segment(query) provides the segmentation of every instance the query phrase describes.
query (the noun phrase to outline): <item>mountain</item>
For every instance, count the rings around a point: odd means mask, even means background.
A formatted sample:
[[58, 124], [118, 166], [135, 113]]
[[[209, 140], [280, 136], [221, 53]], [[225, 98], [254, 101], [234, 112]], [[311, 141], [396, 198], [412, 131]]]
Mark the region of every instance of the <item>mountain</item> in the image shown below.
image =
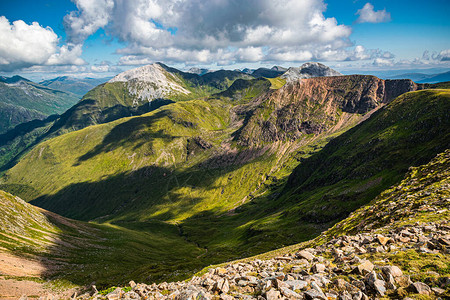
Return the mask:
[[251, 75], [255, 77], [259, 77], [274, 78], [279, 76], [286, 72], [284, 71], [286, 70], [279, 70], [272, 68], [271, 69], [267, 68], [258, 68], [251, 73]]
[[0, 78], [0, 133], [3, 133], [21, 123], [36, 119], [43, 119], [49, 115], [62, 113], [76, 103], [78, 100], [76, 96], [70, 93], [52, 89], [32, 82], [20, 76], [14, 76], [9, 78], [5, 77]]
[[223, 70], [210, 72], [201, 76], [194, 74], [186, 73], [159, 63], [127, 71], [118, 75], [110, 81], [100, 85], [88, 92], [81, 101], [56, 118], [51, 118], [42, 122], [31, 122], [0, 136], [0, 173], [16, 163], [19, 158], [35, 145], [41, 141], [72, 131], [81, 129], [92, 125], [110, 122], [122, 118], [149, 112], [175, 101], [182, 101], [210, 95], [227, 89], [236, 79], [243, 78], [251, 79], [252, 77], [240, 72]]
[[46, 80], [39, 82], [40, 85], [49, 87], [50, 88], [74, 94], [81, 98], [90, 90], [99, 85], [111, 79], [110, 77], [104, 78], [78, 78], [67, 76], [61, 76], [52, 79]]
[[449, 71], [447, 72], [446, 72], [435, 74], [412, 73], [399, 74], [399, 75], [391, 76], [387, 77], [390, 79], [410, 79], [418, 83], [437, 83], [446, 82], [450, 81], [450, 71]]
[[290, 67], [281, 77], [285, 79], [288, 82], [297, 81], [295, 80], [314, 77], [331, 76], [341, 76], [342, 74], [322, 64], [314, 62], [309, 62], [304, 64], [298, 68], [294, 67]]
[[289, 69], [281, 66], [274, 66], [270, 69], [276, 71], [285, 72]]
[[399, 75], [391, 76], [387, 77], [390, 79], [410, 79], [416, 82], [423, 80], [427, 78], [432, 75], [420, 73], [405, 73]]
[[210, 70], [202, 68], [193, 67], [191, 68], [186, 72], [189, 73], [196, 74], [201, 76], [202, 75], [207, 74], [205, 73], [211, 72]]
[[433, 83], [446, 82], [450, 81], [450, 71], [447, 72], [433, 75], [431, 75], [424, 79], [418, 81], [418, 82], [423, 83]]
[[[417, 84], [409, 80], [382, 80], [373, 76], [357, 75], [307, 78], [285, 84], [281, 78], [254, 78], [238, 72], [222, 70], [200, 76], [179, 71], [161, 64], [123, 73], [114, 80], [94, 88], [76, 105], [58, 117], [20, 126], [2, 136], [9, 140], [0, 150], [7, 157], [13, 151], [16, 164], [8, 166], [0, 180], [0, 188], [46, 210], [63, 215], [55, 225], [63, 237], [67, 228], [57, 224], [68, 221], [86, 227], [86, 235], [79, 231], [70, 233], [59, 243], [57, 234], [48, 248], [22, 247], [21, 257], [31, 254], [48, 258], [47, 270], [58, 261], [67, 263], [46, 279], [65, 279], [77, 285], [86, 285], [95, 281], [98, 288], [125, 283], [132, 279], [147, 282], [184, 279], [208, 265], [250, 256], [313, 238], [347, 217], [352, 212], [374, 200], [383, 190], [399, 184], [410, 167], [428, 163], [437, 154], [445, 151], [450, 144], [449, 116], [450, 92], [441, 85]], [[159, 101], [168, 101], [159, 107], [149, 107]], [[16, 226], [7, 226], [8, 236]], [[75, 249], [75, 241], [83, 239]], [[155, 99], [160, 94], [166, 99]]]

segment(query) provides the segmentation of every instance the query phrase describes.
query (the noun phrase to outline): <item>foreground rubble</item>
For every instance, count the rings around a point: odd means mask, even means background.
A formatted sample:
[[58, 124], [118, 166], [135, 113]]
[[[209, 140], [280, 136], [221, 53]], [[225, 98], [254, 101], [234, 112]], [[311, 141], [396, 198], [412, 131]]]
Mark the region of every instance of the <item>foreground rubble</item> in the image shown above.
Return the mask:
[[[378, 229], [372, 233], [360, 234], [353, 236], [341, 236], [317, 247], [304, 249], [267, 260], [256, 259], [246, 262], [241, 262], [211, 269], [205, 274], [193, 277], [190, 281], [154, 284], [148, 284], [130, 282], [130, 287], [118, 288], [104, 296], [97, 293], [80, 295], [77, 299], [227, 299], [346, 299], [353, 300], [383, 298], [403, 298], [409, 295], [419, 295], [444, 299], [450, 296], [450, 278], [435, 272], [428, 272], [428, 276], [418, 282], [400, 266], [393, 264], [395, 255], [412, 252], [418, 255], [433, 256], [443, 261], [450, 253], [450, 225], [448, 220], [434, 223], [415, 224], [401, 227], [388, 234], [380, 234], [384, 229]], [[377, 257], [383, 257], [383, 260], [372, 260]]]

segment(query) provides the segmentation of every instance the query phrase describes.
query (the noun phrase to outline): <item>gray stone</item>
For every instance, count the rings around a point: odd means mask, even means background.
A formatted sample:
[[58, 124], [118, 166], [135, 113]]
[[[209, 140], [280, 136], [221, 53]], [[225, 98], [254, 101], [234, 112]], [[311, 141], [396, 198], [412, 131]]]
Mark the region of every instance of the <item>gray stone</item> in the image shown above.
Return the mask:
[[266, 299], [269, 300], [276, 300], [280, 298], [281, 296], [280, 292], [274, 289], [272, 289], [266, 292]]
[[416, 293], [425, 295], [429, 295], [432, 293], [431, 289], [427, 284], [420, 282], [416, 282], [411, 285], [411, 289]]
[[312, 269], [313, 272], [316, 273], [321, 273], [325, 271], [326, 267], [324, 264], [317, 263], [316, 265], [315, 263]]
[[303, 296], [288, 288], [284, 287], [283, 286], [280, 290], [282, 294], [286, 297], [292, 299], [290, 298], [299, 299], [303, 299]]
[[283, 283], [285, 283], [293, 290], [301, 290], [305, 288], [308, 284], [306, 281], [300, 280], [288, 280]]
[[374, 266], [370, 261], [366, 260], [359, 264], [356, 269], [357, 273], [362, 274], [360, 275], [365, 275], [373, 271]]
[[385, 266], [383, 267], [382, 268], [382, 272], [387, 275], [389, 274], [393, 276], [394, 278], [399, 277], [403, 275], [403, 273], [400, 268], [399, 268], [396, 266]]
[[309, 252], [305, 250], [302, 250], [298, 252], [297, 251], [296, 256], [297, 258], [301, 258], [305, 259], [309, 261], [313, 260], [315, 256]]

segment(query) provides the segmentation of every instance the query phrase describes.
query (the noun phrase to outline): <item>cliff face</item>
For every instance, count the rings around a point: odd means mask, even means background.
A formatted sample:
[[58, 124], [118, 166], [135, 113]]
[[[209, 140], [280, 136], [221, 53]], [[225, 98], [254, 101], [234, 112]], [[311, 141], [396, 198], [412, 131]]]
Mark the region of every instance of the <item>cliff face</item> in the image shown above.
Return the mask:
[[349, 114], [364, 114], [389, 102], [401, 94], [424, 88], [410, 80], [383, 80], [373, 76], [357, 75], [348, 76], [322, 77], [304, 79], [290, 83], [278, 90], [272, 91], [249, 104], [244, 124], [237, 133], [235, 138], [243, 145], [252, 145], [267, 142], [273, 142], [279, 140], [291, 140], [299, 138], [303, 134], [317, 134], [336, 126], [335, 131], [346, 125], [345, 120], [349, 118]]

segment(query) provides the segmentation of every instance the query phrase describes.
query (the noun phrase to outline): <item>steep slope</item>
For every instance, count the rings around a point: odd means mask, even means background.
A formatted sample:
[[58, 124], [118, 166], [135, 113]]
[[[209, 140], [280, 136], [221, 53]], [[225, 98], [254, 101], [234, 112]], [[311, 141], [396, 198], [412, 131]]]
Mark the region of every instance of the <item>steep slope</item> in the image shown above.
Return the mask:
[[100, 85], [88, 92], [81, 101], [69, 109], [57, 119], [52, 118], [51, 124], [45, 121], [43, 125], [33, 122], [24, 126], [19, 130], [13, 130], [0, 139], [0, 173], [14, 165], [20, 157], [40, 141], [66, 133], [93, 125], [110, 122], [121, 118], [150, 112], [161, 106], [180, 100], [185, 100], [208, 96], [226, 89], [238, 78], [253, 78], [240, 72], [222, 70], [208, 73], [202, 76], [182, 72], [159, 63], [150, 65], [128, 71], [120, 74], [109, 82]]
[[90, 90], [101, 84], [106, 82], [111, 79], [110, 77], [100, 78], [78, 78], [67, 76], [61, 76], [52, 79], [46, 80], [39, 82], [40, 85], [48, 87], [54, 89], [71, 93], [76, 95], [81, 98]]
[[0, 133], [4, 133], [18, 124], [35, 119], [43, 119], [52, 114], [58, 114], [63, 112], [77, 102], [78, 98], [73, 94], [51, 89], [32, 82], [19, 76], [15, 76], [10, 78], [3, 77], [0, 81]]
[[[186, 241], [175, 226], [162, 223], [143, 223], [128, 227], [117, 224], [96, 225], [68, 219], [42, 209], [35, 207], [8, 193], [0, 190], [0, 298], [17, 298], [30, 291], [29, 296], [35, 295], [58, 294], [65, 299], [71, 296], [77, 288], [88, 286], [93, 282], [100, 288], [113, 284], [123, 283], [135, 278], [142, 280], [163, 280], [169, 278], [182, 278], [204, 266], [204, 262], [198, 263], [195, 258], [205, 252], [194, 244]], [[166, 247], [172, 250], [168, 252]]]
[[222, 299], [367, 299], [397, 299], [401, 298], [418, 299], [442, 299], [450, 297], [449, 267], [450, 259], [447, 247], [450, 243], [449, 211], [450, 159], [450, 150], [440, 154], [429, 163], [411, 170], [401, 184], [384, 192], [369, 205], [359, 209], [348, 218], [339, 223], [316, 239], [244, 260], [231, 262], [207, 269], [188, 281], [156, 284], [135, 284], [133, 281], [126, 291], [120, 288], [110, 288], [108, 296], [126, 299], [134, 296], [149, 297], [158, 297], [162, 299], [189, 299], [194, 298], [213, 299], [216, 295]]
[[353, 114], [364, 114], [391, 101], [396, 97], [406, 92], [414, 91], [423, 87], [409, 80], [389, 80], [385, 81], [373, 76], [355, 75], [334, 77], [305, 79], [288, 84], [282, 88], [272, 92], [265, 98], [260, 99], [258, 105], [247, 114], [244, 126], [236, 133], [235, 138], [241, 145], [255, 146], [267, 142], [295, 140], [306, 134], [316, 134], [330, 130], [334, 126], [339, 125], [338, 119], [344, 117], [346, 113]]

